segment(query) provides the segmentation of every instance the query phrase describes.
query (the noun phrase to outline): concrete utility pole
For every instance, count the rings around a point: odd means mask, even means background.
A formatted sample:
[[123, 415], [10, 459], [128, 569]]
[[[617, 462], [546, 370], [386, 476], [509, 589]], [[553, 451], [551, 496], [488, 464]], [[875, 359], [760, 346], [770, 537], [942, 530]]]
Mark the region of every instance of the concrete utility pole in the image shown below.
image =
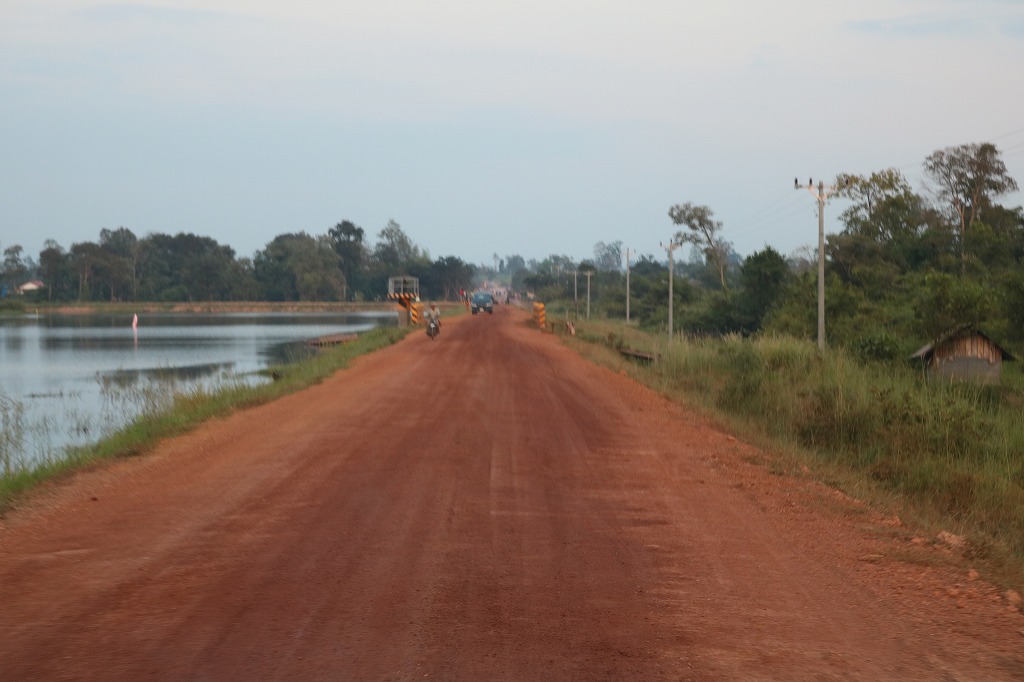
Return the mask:
[[578, 270], [574, 270], [574, 297], [575, 317], [577, 321], [579, 320], [578, 307]]
[[674, 333], [673, 328], [673, 304], [674, 300], [673, 287], [674, 267], [673, 252], [680, 244], [671, 239], [668, 245], [661, 243], [661, 247], [667, 249], [669, 261], [669, 296], [668, 319], [668, 328], [669, 342], [672, 342]]
[[590, 283], [593, 272], [589, 270], [584, 273], [587, 277], [587, 304], [586, 315], [588, 321], [590, 318]]
[[626, 318], [627, 324], [630, 320], [630, 262], [631, 250], [627, 247], [625, 251], [626, 259], [626, 307], [625, 305]]
[[[824, 319], [825, 303], [824, 245], [824, 205], [828, 196], [836, 187], [826, 187], [821, 180], [815, 189], [813, 179], [809, 179], [806, 189], [817, 199], [819, 224], [818, 229], [818, 318], [817, 341], [819, 353], [823, 353], [825, 346], [825, 323]], [[794, 189], [802, 189], [799, 181], [794, 178]]]

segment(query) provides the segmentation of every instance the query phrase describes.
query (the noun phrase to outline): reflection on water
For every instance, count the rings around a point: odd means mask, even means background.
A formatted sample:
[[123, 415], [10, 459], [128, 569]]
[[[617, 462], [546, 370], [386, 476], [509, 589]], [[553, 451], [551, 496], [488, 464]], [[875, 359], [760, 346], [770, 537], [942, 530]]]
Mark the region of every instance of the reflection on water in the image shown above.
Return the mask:
[[99, 374], [100, 380], [104, 382], [110, 382], [118, 386], [126, 386], [138, 383], [140, 379], [156, 380], [160, 381], [175, 380], [193, 381], [222, 374], [226, 374], [234, 367], [234, 363], [204, 363], [201, 364], [161, 368], [121, 369]]
[[67, 446], [88, 444], [120, 428], [140, 414], [165, 408], [174, 395], [196, 389], [213, 390], [242, 383], [249, 385], [267, 380], [258, 372], [267, 367], [301, 360], [316, 352], [303, 341], [327, 335], [365, 331], [377, 326], [396, 326], [398, 317], [391, 311], [357, 313], [253, 313], [207, 314], [167, 313], [140, 315], [137, 329], [132, 329], [132, 314], [106, 315], [30, 315], [0, 319], [0, 450], [0, 472], [21, 466], [32, 466], [61, 457]]

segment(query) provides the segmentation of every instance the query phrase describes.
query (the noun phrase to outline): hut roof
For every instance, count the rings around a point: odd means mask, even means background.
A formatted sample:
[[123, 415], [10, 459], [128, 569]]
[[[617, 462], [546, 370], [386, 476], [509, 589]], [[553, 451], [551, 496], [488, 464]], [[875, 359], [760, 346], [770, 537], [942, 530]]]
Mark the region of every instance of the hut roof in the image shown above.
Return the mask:
[[1004, 361], [1013, 361], [1017, 359], [1014, 356], [987, 335], [971, 325], [964, 325], [942, 335], [930, 344], [924, 346], [910, 356], [911, 359], [921, 359], [927, 361], [932, 355], [936, 347], [948, 341], [958, 338], [975, 335], [983, 338], [993, 345], [1001, 354]]

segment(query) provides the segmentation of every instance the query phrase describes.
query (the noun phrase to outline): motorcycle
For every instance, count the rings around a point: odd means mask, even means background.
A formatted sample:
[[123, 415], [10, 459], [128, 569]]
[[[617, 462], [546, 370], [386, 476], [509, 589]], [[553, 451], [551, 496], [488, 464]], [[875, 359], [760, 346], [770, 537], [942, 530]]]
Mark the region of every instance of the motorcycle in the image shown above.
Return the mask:
[[433, 341], [439, 333], [439, 325], [436, 320], [430, 319], [432, 320], [428, 320], [426, 328], [426, 333]]

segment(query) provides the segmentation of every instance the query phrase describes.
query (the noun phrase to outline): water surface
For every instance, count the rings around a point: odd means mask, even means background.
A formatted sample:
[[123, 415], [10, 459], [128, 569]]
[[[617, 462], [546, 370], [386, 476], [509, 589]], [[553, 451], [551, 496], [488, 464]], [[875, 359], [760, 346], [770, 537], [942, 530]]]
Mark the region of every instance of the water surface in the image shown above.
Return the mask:
[[349, 313], [157, 313], [140, 315], [133, 328], [133, 314], [30, 315], [0, 319], [0, 473], [14, 465], [25, 466], [59, 457], [66, 446], [90, 443], [119, 427], [172, 388], [182, 390], [198, 386], [213, 387], [235, 383], [265, 381], [255, 372], [311, 353], [304, 341], [322, 336], [365, 331], [377, 326], [397, 324], [397, 314], [389, 311]]

